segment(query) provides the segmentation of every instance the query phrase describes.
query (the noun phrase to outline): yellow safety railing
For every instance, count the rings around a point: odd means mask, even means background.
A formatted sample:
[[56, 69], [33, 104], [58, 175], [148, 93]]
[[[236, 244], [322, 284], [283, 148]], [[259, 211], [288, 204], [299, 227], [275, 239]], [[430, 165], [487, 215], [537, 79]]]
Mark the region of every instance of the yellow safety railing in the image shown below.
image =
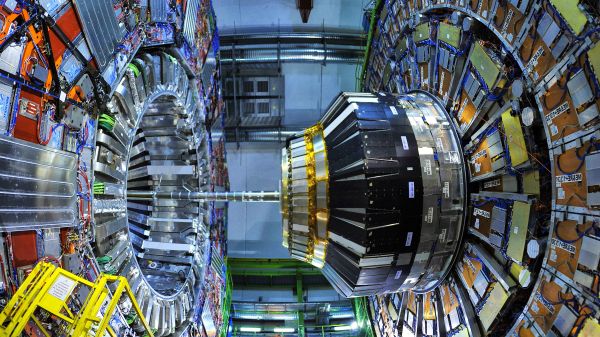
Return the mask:
[[[109, 323], [122, 296], [127, 295], [148, 336], [153, 337], [153, 333], [144, 317], [125, 277], [101, 274], [94, 283], [46, 262], [40, 262], [35, 267], [8, 303], [0, 314], [0, 337], [19, 337], [27, 325], [31, 322], [47, 337], [51, 336], [38, 316], [45, 311], [56, 320], [61, 320], [65, 330], [69, 336], [102, 336], [106, 333], [113, 337], [118, 336], [109, 325]], [[83, 304], [76, 312], [72, 312], [68, 305], [78, 301], [72, 295], [79, 292], [82, 287], [86, 287], [89, 291]], [[108, 285], [112, 283], [116, 284], [116, 290], [111, 294]]]

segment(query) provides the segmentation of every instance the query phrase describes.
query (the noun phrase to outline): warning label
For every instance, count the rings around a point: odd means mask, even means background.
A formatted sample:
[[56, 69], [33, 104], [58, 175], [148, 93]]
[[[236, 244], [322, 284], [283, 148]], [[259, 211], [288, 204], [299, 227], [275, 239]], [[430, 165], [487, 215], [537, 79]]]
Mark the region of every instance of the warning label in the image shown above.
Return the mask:
[[425, 217], [425, 222], [430, 223], [434, 222], [433, 221], [433, 217], [434, 209], [433, 207], [429, 207], [427, 213]]
[[565, 112], [569, 110], [569, 105], [566, 101], [553, 110], [545, 117], [548, 124], [551, 124], [553, 119]]
[[582, 173], [574, 173], [576, 174], [571, 174], [556, 176], [556, 183], [557, 187], [561, 185], [562, 183], [581, 182], [582, 180]]
[[573, 245], [554, 238], [553, 238], [551, 242], [552, 247], [556, 247], [564, 250], [570, 253], [571, 254], [575, 254], [576, 252], [576, 247]]
[[471, 158], [471, 163], [475, 163], [477, 160], [478, 159], [487, 155], [487, 149], [485, 149], [478, 152], [474, 155]]
[[481, 216], [489, 219], [490, 217], [491, 219], [491, 215], [489, 211], [486, 211], [482, 209], [476, 208], [474, 208], [474, 216]]
[[59, 275], [50, 288], [47, 293], [63, 301], [65, 301], [70, 295], [76, 285], [77, 282], [62, 275]]
[[484, 189], [487, 189], [495, 187], [501, 186], [501, 181], [500, 179], [496, 179], [494, 180], [485, 182], [484, 185]]

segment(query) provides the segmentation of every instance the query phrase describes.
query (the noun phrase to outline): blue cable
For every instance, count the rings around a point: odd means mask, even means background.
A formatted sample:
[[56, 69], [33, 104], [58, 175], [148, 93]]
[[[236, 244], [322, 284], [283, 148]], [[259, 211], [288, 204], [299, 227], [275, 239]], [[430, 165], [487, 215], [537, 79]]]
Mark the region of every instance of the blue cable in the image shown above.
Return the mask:
[[583, 156], [579, 156], [579, 155], [577, 151], [575, 151], [577, 158], [581, 160], [584, 160], [587, 155], [591, 152], [591, 148], [594, 147], [596, 151], [597, 150], [600, 149], [600, 142], [597, 143], [595, 137], [591, 137], [589, 141], [590, 141], [590, 145], [586, 151], [585, 151]]
[[559, 233], [558, 232], [558, 226], [555, 226], [554, 231], [554, 232], [559, 240], [566, 243], [571, 244], [572, 244], [578, 241], [586, 235], [590, 233], [592, 229], [596, 232], [600, 231], [597, 227], [597, 222], [594, 218], [594, 220], [591, 226], [586, 230], [582, 232], [580, 232], [578, 227], [576, 225], [576, 231], [578, 235], [577, 239], [571, 240], [567, 240], [561, 237]]
[[[80, 154], [82, 150], [88, 142], [89, 134], [88, 126], [90, 125], [90, 120], [88, 119], [85, 126], [79, 131], [80, 135], [80, 137], [79, 138], [79, 134], [77, 138], [78, 144], [76, 150], [76, 154]], [[85, 136], [86, 130], [88, 134], [87, 137]]]
[[508, 209], [510, 206], [510, 201], [503, 199], [492, 197], [484, 197], [484, 201], [480, 203], [473, 203], [472, 205], [475, 207], [480, 207], [485, 205], [491, 202], [494, 202], [494, 206], [505, 209]]
[[50, 137], [50, 139], [48, 139], [48, 143], [50, 141], [55, 130], [59, 128], [60, 127], [67, 128], [68, 130], [68, 128], [65, 124], [61, 123], [59, 123], [55, 125], [51, 128]]
[[58, 124], [57, 124], [52, 127], [52, 131], [54, 132], [57, 128], [62, 127], [67, 128], [66, 124], [60, 123]]
[[472, 206], [475, 207], [481, 207], [493, 201], [493, 199], [491, 198], [485, 198], [483, 202], [479, 203], [473, 203]]
[[443, 47], [447, 49], [454, 54], [458, 56], [460, 56], [463, 54], [460, 54], [461, 52], [451, 45], [442, 40], [438, 40], [438, 43]]
[[595, 27], [597, 28], [591, 29], [586, 32], [581, 36], [576, 38], [576, 40], [580, 41], [584, 40], [589, 36], [595, 33], [600, 32], [600, 27]]
[[576, 150], [576, 155], [580, 162], [576, 169], [571, 171], [564, 171], [560, 163], [560, 154], [558, 157], [556, 161], [557, 166], [560, 172], [565, 175], [569, 175], [573, 174], [577, 172], [582, 168], [585, 161], [586, 156], [590, 154], [592, 151], [592, 147], [596, 150], [600, 150], [600, 142], [596, 142], [596, 140], [592, 137], [590, 140], [591, 143], [584, 153], [584, 155], [580, 157]]
[[45, 249], [43, 241], [44, 241], [44, 237], [43, 230], [39, 229], [36, 230], [37, 236], [38, 236], [40, 241], [38, 243], [41, 254], [38, 254], [38, 256], [43, 257], [45, 256]]
[[434, 41], [429, 38], [428, 39], [417, 42], [416, 45], [417, 47], [427, 45], [436, 47], [437, 45]]
[[475, 309], [478, 315], [483, 308], [483, 307], [487, 301], [491, 293], [491, 291], [489, 292], [487, 292], [481, 299], [476, 306]]
[[91, 200], [89, 196], [87, 196], [82, 193], [78, 191], [77, 193], [78, 197], [79, 197], [85, 201], [89, 201]]
[[491, 101], [500, 101], [506, 92], [506, 90], [504, 89], [502, 89], [499, 94], [496, 95], [491, 92], [487, 94], [486, 98]]
[[21, 14], [23, 10], [24, 5], [22, 0], [18, 0], [16, 1], [19, 6], [19, 10], [17, 11], [13, 11], [14, 14]]
[[408, 53], [408, 50], [406, 50], [398, 57], [399, 61], [400, 61], [405, 58], [407, 53]]

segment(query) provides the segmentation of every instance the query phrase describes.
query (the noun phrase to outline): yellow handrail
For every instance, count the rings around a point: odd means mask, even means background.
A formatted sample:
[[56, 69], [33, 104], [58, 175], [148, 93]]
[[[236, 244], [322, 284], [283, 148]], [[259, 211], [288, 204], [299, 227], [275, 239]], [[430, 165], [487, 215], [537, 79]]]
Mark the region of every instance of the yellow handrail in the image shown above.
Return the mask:
[[[153, 337], [153, 333], [141, 310], [125, 277], [101, 274], [94, 283], [46, 262], [40, 262], [35, 267], [7, 304], [0, 314], [0, 337], [19, 337], [29, 322], [33, 323], [47, 337], [51, 336], [42, 323], [36, 315], [41, 308], [57, 319], [63, 321], [65, 329], [70, 336], [89, 336], [92, 331], [94, 336], [104, 336], [105, 331], [111, 336], [117, 337], [109, 323], [122, 296], [127, 295], [148, 336]], [[68, 305], [72, 300], [72, 293], [81, 286], [89, 288], [89, 292], [80, 311], [75, 313], [70, 310]], [[109, 283], [118, 283], [115, 291], [112, 295], [108, 288]]]

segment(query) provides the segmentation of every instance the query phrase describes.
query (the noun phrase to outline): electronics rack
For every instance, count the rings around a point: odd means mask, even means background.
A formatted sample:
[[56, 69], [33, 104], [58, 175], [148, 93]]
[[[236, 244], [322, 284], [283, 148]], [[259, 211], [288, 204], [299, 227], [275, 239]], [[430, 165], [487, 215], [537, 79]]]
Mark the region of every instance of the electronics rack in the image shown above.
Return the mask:
[[599, 138], [600, 76], [600, 9], [595, 1], [532, 0], [387, 0], [375, 3], [366, 63], [360, 79], [360, 89], [368, 91], [403, 92], [420, 89], [431, 92], [444, 104], [463, 140], [463, 150], [468, 163], [470, 199], [467, 241], [449, 279], [432, 293], [400, 293], [370, 297], [369, 301], [374, 330], [378, 336], [590, 336], [598, 333], [599, 305], [600, 220], [597, 173], [600, 166]]
[[[165, 59], [178, 65], [190, 80], [194, 95], [190, 95], [186, 104], [194, 113], [190, 118], [191, 124], [212, 126], [220, 117], [221, 99], [218, 33], [216, 29], [216, 18], [210, 0], [116, 0], [106, 1], [84, 0], [0, 0], [0, 141], [4, 150], [3, 159], [8, 163], [31, 159], [31, 163], [21, 165], [22, 170], [15, 171], [10, 165], [0, 170], [13, 181], [20, 183], [33, 179], [44, 192], [20, 195], [24, 190], [11, 183], [1, 194], [3, 207], [0, 212], [4, 218], [0, 243], [0, 262], [1, 266], [0, 295], [4, 301], [11, 297], [38, 261], [49, 261], [93, 281], [102, 272], [121, 273], [114, 268], [126, 258], [124, 244], [117, 245], [104, 256], [98, 256], [96, 219], [123, 210], [126, 206], [122, 199], [112, 197], [123, 193], [122, 187], [106, 179], [106, 174], [95, 175], [98, 154], [109, 148], [118, 156], [119, 126], [126, 130], [129, 122], [118, 111], [135, 114], [131, 107], [140, 103], [145, 96], [143, 79], [148, 75], [140, 67], [147, 59], [137, 62], [142, 50], [151, 53], [167, 52], [170, 56]], [[206, 237], [209, 242], [203, 246], [208, 248], [200, 253], [207, 265], [222, 262], [227, 251], [222, 242], [226, 224], [222, 207], [212, 221], [201, 221], [202, 231], [207, 233], [216, 228], [220, 235]], [[45, 170], [63, 169], [68, 174], [51, 178], [65, 184], [66, 188], [58, 190], [40, 185], [44, 177], [33, 175], [34, 167], [48, 165]], [[203, 301], [191, 301], [202, 310], [206, 283], [211, 268], [204, 268], [195, 289]], [[187, 336], [197, 331], [207, 332], [198, 315], [197, 320], [177, 331], [178, 336]], [[227, 331], [227, 322], [221, 323], [222, 309], [216, 308], [213, 312], [217, 331]], [[203, 177], [227, 185], [226, 171], [220, 170]], [[205, 158], [207, 165], [218, 163], [224, 167], [224, 152], [214, 154], [218, 159]], [[124, 308], [119, 308], [117, 323], [124, 325], [129, 319]], [[225, 274], [220, 271], [219, 293], [225, 294]], [[208, 132], [200, 133], [199, 145], [210, 142]], [[64, 158], [59, 168], [55, 163], [56, 157]], [[168, 333], [162, 327], [154, 333], [159, 335]], [[120, 171], [113, 167], [110, 173], [118, 175]], [[23, 212], [31, 217], [14, 217]], [[47, 201], [52, 209], [41, 207]]]
[[[211, 250], [210, 257], [210, 266], [206, 273], [206, 282], [207, 290], [203, 293], [205, 297], [205, 305], [201, 317], [202, 322], [206, 323], [204, 327], [207, 336], [214, 335], [223, 336], [227, 334], [229, 323], [228, 319], [230, 296], [227, 287], [231, 287], [230, 278], [228, 274], [226, 261], [227, 245], [227, 206], [225, 202], [210, 202], [209, 213]], [[213, 113], [214, 118], [209, 137], [210, 168], [209, 177], [210, 181], [209, 185], [211, 191], [229, 191], [229, 182], [225, 149], [224, 116], [219, 110]], [[218, 328], [211, 332], [205, 328], [212, 325]], [[220, 109], [220, 106], [215, 106], [215, 109]]]

